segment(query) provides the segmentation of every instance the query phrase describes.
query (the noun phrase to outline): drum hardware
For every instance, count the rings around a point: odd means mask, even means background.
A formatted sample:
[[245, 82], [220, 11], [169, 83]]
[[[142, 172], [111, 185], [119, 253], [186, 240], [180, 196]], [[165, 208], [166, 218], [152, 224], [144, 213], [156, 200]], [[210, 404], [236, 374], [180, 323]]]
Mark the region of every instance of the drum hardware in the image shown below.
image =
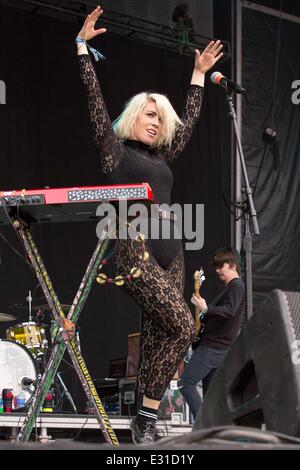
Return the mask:
[[28, 301], [29, 315], [29, 323], [31, 323], [32, 319], [32, 301], [31, 290], [29, 290], [29, 294], [27, 298], [26, 299], [27, 303]]
[[[48, 328], [47, 324], [33, 321], [32, 311], [41, 312], [46, 309], [46, 305], [37, 305], [32, 307], [32, 301], [31, 291], [26, 299], [29, 304], [29, 322], [15, 324], [6, 330], [6, 339], [1, 340], [0, 349], [0, 393], [4, 389], [10, 389], [13, 397], [13, 402], [12, 411], [20, 413], [28, 411], [30, 405], [37, 386], [41, 379], [46, 366], [46, 357], [48, 350], [48, 341], [46, 337], [46, 333]], [[61, 411], [62, 398], [65, 396], [71, 407], [72, 412], [78, 413], [74, 401], [63, 380], [60, 373], [56, 373], [52, 387], [52, 391], [54, 402], [53, 411], [57, 410]], [[0, 321], [13, 321], [18, 318], [13, 315], [0, 313]], [[64, 304], [64, 308], [69, 310], [69, 306]], [[37, 312], [36, 317], [43, 316]], [[79, 341], [78, 332], [77, 334], [77, 341]], [[44, 405], [43, 410], [47, 409]]]
[[32, 309], [33, 311], [32, 302], [33, 299], [31, 293], [30, 289], [26, 298], [26, 303], [28, 303], [29, 322], [20, 323], [13, 325], [6, 330], [6, 338], [24, 346], [28, 348], [32, 354], [35, 359], [41, 356], [45, 355], [48, 349], [48, 342], [46, 336], [46, 332], [45, 325], [32, 321]]
[[[37, 361], [29, 350], [22, 344], [6, 339], [0, 340], [0, 391], [7, 389], [11, 391], [13, 397], [12, 404], [12, 411], [20, 413], [27, 412], [37, 387], [40, 382], [42, 375], [38, 369]], [[72, 411], [77, 412], [74, 401], [63, 380], [59, 371], [56, 375], [55, 380], [51, 388], [54, 401], [54, 406], [52, 411], [60, 410], [63, 396], [66, 396], [71, 406]], [[22, 407], [17, 406], [20, 395], [24, 398], [24, 403]]]
[[[50, 312], [51, 310], [48, 304], [40, 304], [38, 305], [34, 305], [33, 308], [34, 311], [46, 311]], [[71, 305], [65, 304], [61, 304], [61, 307], [64, 312], [69, 312]]]
[[27, 322], [16, 324], [12, 326], [6, 330], [6, 338], [24, 346], [27, 347], [35, 358], [46, 353], [48, 348], [48, 342], [46, 338], [46, 332], [44, 326], [41, 326], [36, 323], [31, 321], [32, 322]]
[[38, 439], [41, 443], [45, 443], [54, 442], [54, 440], [51, 435], [48, 435], [47, 428], [45, 427], [41, 427], [40, 432], [40, 436], [39, 434]]
[[78, 412], [76, 406], [72, 397], [65, 384], [62, 379], [61, 374], [60, 372], [57, 372], [56, 376], [63, 390], [63, 392], [61, 396], [62, 399], [64, 395], [65, 395], [68, 400], [69, 401], [74, 412], [76, 415]]
[[[19, 377], [15, 381], [14, 385], [11, 389], [14, 399], [13, 411], [22, 412], [27, 412], [37, 386], [41, 379], [46, 366], [46, 357], [48, 350], [48, 341], [46, 337], [46, 332], [48, 328], [47, 324], [38, 322], [38, 319], [43, 319], [43, 311], [49, 311], [49, 305], [41, 304], [32, 306], [32, 297], [30, 289], [25, 304], [19, 304], [18, 308], [24, 308], [28, 303], [29, 317], [29, 321], [23, 323], [15, 324], [6, 330], [6, 338], [5, 342], [14, 344], [23, 350], [27, 348], [29, 361], [33, 361], [36, 372], [34, 379], [29, 373]], [[60, 408], [63, 396], [65, 395], [71, 405], [72, 412], [78, 413], [75, 404], [71, 395], [63, 381], [61, 374], [56, 373], [52, 387], [52, 393], [55, 403], [52, 411]], [[12, 372], [4, 372], [3, 382], [0, 379], [0, 390], [10, 388], [11, 380], [7, 380], [7, 376], [12, 375]], [[12, 321], [17, 319], [16, 315], [0, 314], [1, 321]], [[2, 374], [3, 366], [12, 369], [12, 365], [7, 364], [1, 360], [1, 348], [0, 351], [0, 374]], [[25, 405], [20, 407], [16, 404], [21, 402], [20, 398], [23, 393], [25, 396]], [[52, 344], [58, 340], [62, 340], [59, 329], [57, 327], [58, 336], [52, 339]], [[17, 350], [13, 345], [11, 347], [15, 353], [7, 359], [8, 363], [12, 357], [16, 355]], [[64, 303], [63, 307], [65, 311], [69, 311], [70, 306]], [[32, 311], [36, 311], [36, 321], [32, 321], [33, 319]], [[77, 340], [79, 343], [79, 337], [77, 332]], [[44, 410], [48, 408], [43, 406]], [[2, 344], [2, 351], [4, 347]]]
[[2, 313], [0, 313], [0, 322], [4, 322], [13, 321], [17, 319], [17, 317], [13, 315]]
[[21, 386], [23, 390], [28, 389], [29, 386], [32, 385], [36, 385], [37, 381], [32, 379], [28, 377], [23, 377], [21, 381]]
[[[27, 406], [35, 389], [33, 383], [36, 383], [38, 377], [38, 373], [36, 363], [30, 351], [23, 345], [7, 339], [0, 339], [0, 368], [1, 372], [0, 377], [0, 390], [7, 389], [11, 389], [14, 397], [18, 396], [23, 392], [25, 396], [25, 407]], [[22, 387], [22, 379], [27, 378], [33, 382], [28, 388]], [[13, 408], [15, 408], [15, 403], [13, 403]]]

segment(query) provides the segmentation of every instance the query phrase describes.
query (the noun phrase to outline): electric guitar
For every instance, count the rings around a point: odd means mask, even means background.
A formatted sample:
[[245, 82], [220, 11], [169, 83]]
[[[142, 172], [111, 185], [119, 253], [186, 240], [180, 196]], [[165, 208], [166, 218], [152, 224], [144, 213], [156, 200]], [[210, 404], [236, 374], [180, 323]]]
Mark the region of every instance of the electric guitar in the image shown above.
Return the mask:
[[[201, 313], [200, 309], [197, 305], [195, 308], [195, 325], [196, 335], [197, 335], [193, 343], [192, 348], [195, 349], [199, 342], [199, 336], [201, 332], [202, 332], [204, 327], [201, 321]], [[200, 296], [200, 288], [202, 284], [205, 279], [204, 272], [203, 268], [201, 267], [199, 271], [195, 271], [194, 276], [194, 294], [198, 299]]]

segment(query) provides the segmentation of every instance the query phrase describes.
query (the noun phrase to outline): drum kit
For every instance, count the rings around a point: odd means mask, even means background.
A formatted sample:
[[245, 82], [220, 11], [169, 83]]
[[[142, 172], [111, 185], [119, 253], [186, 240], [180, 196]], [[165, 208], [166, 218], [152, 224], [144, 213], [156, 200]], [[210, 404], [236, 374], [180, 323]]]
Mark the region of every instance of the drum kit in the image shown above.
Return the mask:
[[[49, 306], [44, 304], [32, 306], [31, 301], [32, 303], [31, 292], [26, 299], [29, 303], [29, 322], [17, 323], [13, 325], [6, 330], [6, 339], [0, 339], [0, 395], [3, 389], [10, 389], [14, 397], [22, 395], [25, 399], [25, 409], [28, 405], [30, 399], [35, 391], [36, 385], [41, 378], [45, 368], [49, 349], [49, 344], [54, 342], [55, 338], [51, 337], [51, 326], [37, 320], [43, 317], [45, 312], [49, 311]], [[16, 316], [4, 313], [0, 313], [0, 322], [11, 322], [17, 320]], [[36, 321], [32, 321], [32, 309], [36, 312]], [[65, 311], [69, 311], [70, 305], [63, 305], [62, 307]], [[62, 379], [59, 374], [59, 382], [62, 383]], [[62, 388], [66, 390], [64, 383]], [[16, 401], [13, 406], [16, 408]], [[49, 330], [49, 337], [47, 334]]]

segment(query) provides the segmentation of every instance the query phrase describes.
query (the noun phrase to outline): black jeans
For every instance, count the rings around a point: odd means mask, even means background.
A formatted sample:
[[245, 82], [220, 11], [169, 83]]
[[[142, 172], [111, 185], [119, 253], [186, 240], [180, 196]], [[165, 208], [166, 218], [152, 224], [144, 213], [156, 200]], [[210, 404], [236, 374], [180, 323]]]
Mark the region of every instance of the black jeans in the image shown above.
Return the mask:
[[203, 396], [204, 396], [213, 377], [217, 369], [222, 363], [227, 350], [221, 349], [214, 349], [200, 344], [194, 351], [178, 383], [178, 386], [189, 407], [194, 419], [196, 419], [197, 414], [202, 404], [202, 400], [197, 389], [197, 384], [202, 380], [203, 392]]

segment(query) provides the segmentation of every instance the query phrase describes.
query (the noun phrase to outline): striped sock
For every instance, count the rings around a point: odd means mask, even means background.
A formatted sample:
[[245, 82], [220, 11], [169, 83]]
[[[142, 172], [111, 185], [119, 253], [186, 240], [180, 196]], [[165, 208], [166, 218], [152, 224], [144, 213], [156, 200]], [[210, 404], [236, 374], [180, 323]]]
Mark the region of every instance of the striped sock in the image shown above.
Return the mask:
[[151, 421], [155, 422], [157, 419], [158, 410], [156, 409], [151, 408], [143, 406], [142, 406], [138, 413], [137, 418], [140, 422], [145, 421]]

